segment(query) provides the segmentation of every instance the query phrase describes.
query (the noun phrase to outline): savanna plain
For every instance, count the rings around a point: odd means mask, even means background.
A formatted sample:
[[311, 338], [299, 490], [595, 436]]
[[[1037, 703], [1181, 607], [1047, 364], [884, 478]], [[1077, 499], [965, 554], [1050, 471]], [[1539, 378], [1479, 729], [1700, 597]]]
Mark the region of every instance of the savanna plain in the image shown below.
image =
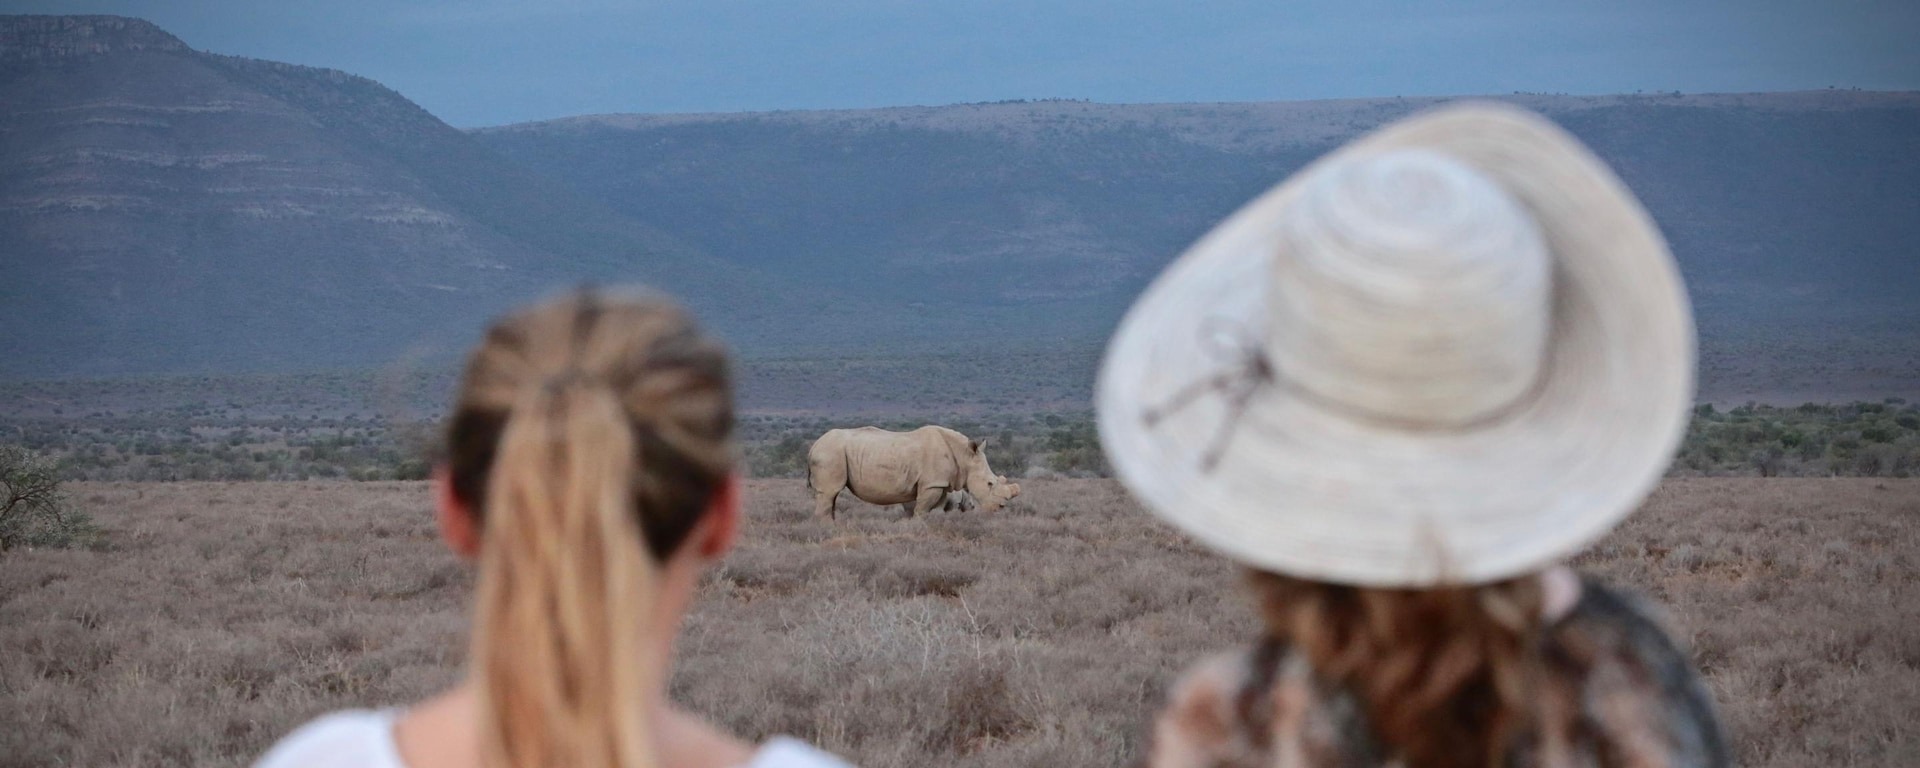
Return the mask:
[[[1232, 567], [1150, 518], [1110, 479], [1031, 479], [1016, 506], [998, 513], [940, 512], [915, 519], [845, 500], [837, 523], [812, 519], [801, 480], [750, 480], [747, 524], [740, 548], [705, 580], [681, 638], [672, 696], [747, 737], [796, 734], [869, 766], [1120, 766], [1138, 758], [1150, 713], [1176, 674], [1200, 654], [1245, 643], [1256, 631]], [[102, 529], [90, 548], [8, 551], [0, 570], [0, 766], [242, 765], [300, 721], [333, 708], [405, 704], [452, 682], [461, 673], [470, 572], [437, 544], [424, 483], [334, 481], [263, 483], [72, 483], [69, 495]], [[1744, 766], [1913, 765], [1920, 748], [1920, 480], [1877, 478], [1670, 478], [1628, 523], [1576, 559], [1582, 570], [1657, 598], [1708, 679]]]

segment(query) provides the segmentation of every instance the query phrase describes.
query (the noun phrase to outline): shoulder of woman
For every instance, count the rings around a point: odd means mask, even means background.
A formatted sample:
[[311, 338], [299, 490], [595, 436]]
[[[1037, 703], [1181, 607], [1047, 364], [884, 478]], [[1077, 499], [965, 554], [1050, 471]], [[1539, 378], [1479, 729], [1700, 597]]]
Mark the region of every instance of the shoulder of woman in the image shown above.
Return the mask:
[[1574, 610], [1575, 616], [1591, 620], [1596, 619], [1611, 622], [1640, 633], [1657, 633], [1664, 637], [1671, 626], [1670, 617], [1664, 607], [1633, 592], [1616, 588], [1590, 576], [1580, 575], [1580, 594]]
[[1631, 696], [1635, 686], [1624, 685], [1623, 680], [1641, 680], [1660, 701], [1662, 716], [1658, 719], [1677, 765], [1728, 765], [1730, 758], [1724, 733], [1711, 693], [1682, 645], [1672, 634], [1672, 621], [1662, 606], [1630, 592], [1617, 590], [1588, 579], [1583, 582], [1583, 595], [1572, 619], [1590, 639], [1599, 640], [1616, 661], [1640, 670], [1639, 674], [1612, 676], [1617, 685], [1602, 686], [1617, 696]]
[[1673, 619], [1663, 606], [1630, 591], [1616, 589], [1590, 579], [1583, 579], [1581, 598], [1567, 624], [1577, 628], [1590, 640], [1599, 641], [1613, 654], [1631, 659], [1660, 676], [1662, 683], [1671, 685], [1695, 680], [1697, 675], [1682, 643], [1676, 637]]
[[1258, 651], [1238, 651], [1218, 654], [1203, 659], [1187, 669], [1170, 688], [1166, 705], [1159, 713], [1153, 726], [1148, 764], [1160, 768], [1214, 765], [1241, 748], [1240, 699], [1252, 684], [1256, 669]]
[[851, 764], [836, 756], [795, 738], [779, 736], [767, 740], [755, 751], [751, 760], [744, 768], [852, 768]]
[[255, 768], [345, 768], [349, 766], [364, 768], [404, 768], [394, 743], [392, 730], [395, 713], [390, 710], [362, 710], [341, 711], [322, 716], [301, 726], [281, 739], [253, 764]]
[[1247, 686], [1253, 675], [1252, 653], [1244, 651], [1219, 653], [1202, 659], [1185, 670], [1171, 688], [1163, 719], [1174, 718], [1178, 724], [1200, 730], [1227, 726], [1233, 722], [1235, 700]]

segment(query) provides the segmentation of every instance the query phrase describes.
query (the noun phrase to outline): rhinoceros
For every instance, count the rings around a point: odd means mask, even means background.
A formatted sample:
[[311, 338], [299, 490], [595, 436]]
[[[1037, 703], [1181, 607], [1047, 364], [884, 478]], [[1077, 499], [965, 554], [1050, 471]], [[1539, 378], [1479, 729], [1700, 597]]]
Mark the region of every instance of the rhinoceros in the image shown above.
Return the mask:
[[910, 517], [943, 506], [949, 510], [965, 504], [966, 495], [977, 501], [986, 512], [998, 511], [1021, 492], [1019, 485], [993, 473], [985, 453], [985, 440], [971, 440], [954, 430], [934, 425], [903, 433], [868, 427], [830, 430], [813, 443], [808, 455], [808, 485], [815, 494], [815, 517], [833, 517], [839, 492], [844, 488], [868, 503], [884, 506], [900, 504]]

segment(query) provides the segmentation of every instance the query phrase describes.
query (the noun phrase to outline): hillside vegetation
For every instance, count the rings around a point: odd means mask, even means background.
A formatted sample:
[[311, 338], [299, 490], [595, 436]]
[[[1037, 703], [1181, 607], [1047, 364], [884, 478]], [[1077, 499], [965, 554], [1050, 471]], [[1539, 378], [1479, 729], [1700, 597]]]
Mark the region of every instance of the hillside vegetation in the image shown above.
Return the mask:
[[[194, 405], [166, 412], [115, 416], [101, 413], [0, 419], [6, 445], [23, 447], [56, 462], [65, 477], [92, 480], [405, 480], [426, 478], [439, 435], [438, 420], [343, 415], [269, 416]], [[1677, 475], [1920, 477], [1920, 407], [1895, 398], [1883, 403], [1782, 407], [1749, 404], [1722, 411], [1706, 404], [1698, 409], [1669, 473]], [[765, 412], [744, 414], [739, 429], [746, 472], [756, 477], [804, 477], [807, 447], [829, 428], [870, 425], [903, 431], [934, 422], [989, 441], [989, 457], [997, 471], [1017, 477], [1105, 477], [1110, 471], [1099, 445], [1091, 414], [1083, 410], [1034, 411], [994, 409], [899, 415], [837, 415]]]
[[[924, 291], [938, 291], [953, 305], [1046, 306], [1048, 319], [1033, 330], [1104, 328], [1171, 256], [1242, 202], [1341, 143], [1392, 120], [1445, 102], [1440, 99], [1375, 99], [1300, 103], [1119, 105], [1055, 101], [810, 112], [584, 117], [479, 130], [486, 145], [721, 257], [814, 289], [852, 289], [879, 305], [927, 300]], [[1780, 341], [1804, 331], [1832, 340], [1871, 334], [1889, 338], [1920, 329], [1920, 304], [1910, 299], [1920, 271], [1920, 93], [1829, 92], [1767, 94], [1500, 97], [1547, 114], [1594, 148], [1644, 201], [1674, 245], [1712, 347], [1752, 337]]]

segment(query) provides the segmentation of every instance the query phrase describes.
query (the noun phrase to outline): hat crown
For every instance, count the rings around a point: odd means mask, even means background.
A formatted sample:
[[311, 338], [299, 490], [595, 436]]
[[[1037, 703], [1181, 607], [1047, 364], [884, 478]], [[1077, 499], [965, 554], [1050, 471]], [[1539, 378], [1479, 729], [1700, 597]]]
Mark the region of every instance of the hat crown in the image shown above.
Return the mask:
[[1269, 268], [1269, 356], [1282, 379], [1323, 401], [1363, 416], [1431, 428], [1462, 427], [1497, 415], [1522, 400], [1540, 378], [1551, 324], [1552, 263], [1540, 226], [1517, 199], [1484, 174], [1438, 151], [1402, 149], [1330, 163], [1308, 173], [1298, 204], [1290, 206], [1279, 223], [1281, 245]]

